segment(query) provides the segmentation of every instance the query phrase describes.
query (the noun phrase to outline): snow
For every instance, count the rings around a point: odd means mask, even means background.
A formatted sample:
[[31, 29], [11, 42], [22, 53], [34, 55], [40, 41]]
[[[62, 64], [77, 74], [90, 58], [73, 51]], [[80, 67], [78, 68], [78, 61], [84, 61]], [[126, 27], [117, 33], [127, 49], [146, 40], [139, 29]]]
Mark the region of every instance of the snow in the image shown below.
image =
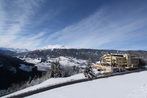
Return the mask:
[[39, 58], [34, 59], [32, 58], [19, 58], [27, 62], [31, 63], [36, 64], [41, 62], [41, 59]]
[[28, 72], [32, 71], [32, 68], [34, 68], [34, 66], [28, 66], [24, 64], [19, 64], [22, 66], [19, 67], [20, 69]]
[[9, 95], [3, 97], [5, 98], [15, 95], [30, 91], [45, 87], [52, 85], [56, 85], [57, 84], [66, 82], [75, 80], [85, 78], [83, 74], [76, 74], [78, 75], [74, 75], [70, 77], [64, 78], [51, 78], [45, 81], [40, 84], [26, 88], [20, 91], [18, 91]]
[[51, 65], [51, 63], [43, 62], [37, 64], [34, 66], [37, 66], [37, 70], [40, 71], [46, 71], [50, 69]]
[[95, 62], [98, 64], [106, 64], [106, 62], [100, 61]]
[[76, 66], [85, 65], [86, 64], [86, 60], [83, 60], [70, 57], [65, 57], [61, 56], [58, 58], [56, 59], [59, 59], [59, 63], [63, 66]]
[[[49, 50], [60, 49], [76, 49], [68, 46], [60, 45], [49, 45], [47, 46], [46, 46], [40, 49], [40, 50], [44, 50], [51, 49]], [[78, 48], [77, 47], [77, 49], [78, 49]]]
[[45, 71], [49, 70], [52, 62], [60, 61], [58, 62], [62, 65], [60, 66], [85, 66], [86, 64], [86, 60], [76, 59], [78, 58], [68, 57], [60, 56], [56, 58], [48, 58], [47, 61], [43, 62], [41, 62], [41, 58], [35, 58], [37, 59], [29, 58], [19, 58], [27, 62], [35, 64], [36, 67], [37, 65], [37, 69], [40, 71]]
[[[143, 71], [143, 72], [134, 73], [123, 75], [106, 78], [96, 79], [96, 80], [79, 83], [62, 87], [50, 90], [43, 92], [31, 96], [25, 97], [28, 98], [67, 98], [71, 98], [69, 97], [76, 98], [147, 98], [147, 76], [146, 78], [147, 71]], [[15, 95], [33, 90], [48, 86], [69, 81], [80, 79], [85, 77], [84, 76], [83, 74], [78, 74], [73, 76], [65, 78], [52, 78], [47, 80], [42, 83], [35, 86], [29, 87], [20, 91], [18, 91], [14, 93], [3, 97], [4, 98], [11, 97], [9, 96]]]
[[133, 73], [125, 75], [111, 77], [107, 78], [99, 79], [91, 81], [75, 84], [58, 88], [50, 90], [40, 93], [27, 97], [26, 98], [62, 98], [71, 98], [69, 97], [76, 98], [147, 98], [147, 76], [146, 78], [147, 71], [143, 71], [145, 72]]

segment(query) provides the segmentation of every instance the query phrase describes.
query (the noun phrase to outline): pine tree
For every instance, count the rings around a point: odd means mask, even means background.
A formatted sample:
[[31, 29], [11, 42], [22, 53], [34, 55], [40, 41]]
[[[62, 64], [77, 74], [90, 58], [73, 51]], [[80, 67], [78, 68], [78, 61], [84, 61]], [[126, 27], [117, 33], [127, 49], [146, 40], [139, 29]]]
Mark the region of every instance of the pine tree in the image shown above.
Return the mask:
[[60, 66], [61, 66], [59, 62], [60, 61], [55, 61], [57, 62], [53, 62], [51, 66], [51, 77], [56, 77], [54, 78], [58, 77], [61, 77], [61, 70]]
[[91, 59], [90, 58], [87, 62], [87, 64], [84, 70], [84, 73], [85, 77], [88, 77], [88, 79], [92, 79], [96, 77], [92, 69], [91, 63]]

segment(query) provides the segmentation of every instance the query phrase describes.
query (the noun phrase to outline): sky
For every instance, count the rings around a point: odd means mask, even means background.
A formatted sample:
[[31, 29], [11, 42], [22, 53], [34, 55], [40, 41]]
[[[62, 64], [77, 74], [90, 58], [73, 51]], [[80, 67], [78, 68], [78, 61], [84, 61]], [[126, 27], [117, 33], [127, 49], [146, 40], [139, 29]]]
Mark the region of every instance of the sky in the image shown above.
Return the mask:
[[147, 50], [147, 0], [0, 0], [0, 47], [15, 48], [21, 48], [32, 49], [30, 50], [41, 48], [48, 45], [63, 45], [73, 47], [83, 48], [100, 49], [108, 49], [131, 50]]

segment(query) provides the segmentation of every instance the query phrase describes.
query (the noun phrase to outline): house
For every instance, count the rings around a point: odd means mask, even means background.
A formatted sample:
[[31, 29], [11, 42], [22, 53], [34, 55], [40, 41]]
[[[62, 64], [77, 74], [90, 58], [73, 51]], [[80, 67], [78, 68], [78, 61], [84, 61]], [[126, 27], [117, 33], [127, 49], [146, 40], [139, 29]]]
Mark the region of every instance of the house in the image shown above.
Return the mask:
[[[133, 56], [129, 54], [106, 54], [102, 56], [100, 62], [95, 64], [94, 67], [98, 68], [102, 68], [102, 66], [106, 66], [105, 68], [105, 69], [109, 68], [107, 69], [111, 69], [109, 67], [114, 67], [119, 67], [127, 69], [137, 69], [139, 66], [139, 57]], [[109, 66], [108, 68], [107, 66], [108, 66]]]

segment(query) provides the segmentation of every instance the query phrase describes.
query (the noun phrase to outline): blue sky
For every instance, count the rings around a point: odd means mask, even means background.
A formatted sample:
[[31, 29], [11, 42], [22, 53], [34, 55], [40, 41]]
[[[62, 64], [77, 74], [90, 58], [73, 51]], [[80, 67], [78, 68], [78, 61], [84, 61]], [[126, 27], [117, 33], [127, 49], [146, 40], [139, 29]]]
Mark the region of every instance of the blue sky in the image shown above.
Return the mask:
[[86, 48], [99, 49], [109, 49], [132, 50], [147, 50], [147, 0], [0, 0], [0, 47], [25, 48], [30, 49], [34, 49], [41, 48], [48, 45], [57, 45], [55, 44], [66, 45], [72, 47]]

